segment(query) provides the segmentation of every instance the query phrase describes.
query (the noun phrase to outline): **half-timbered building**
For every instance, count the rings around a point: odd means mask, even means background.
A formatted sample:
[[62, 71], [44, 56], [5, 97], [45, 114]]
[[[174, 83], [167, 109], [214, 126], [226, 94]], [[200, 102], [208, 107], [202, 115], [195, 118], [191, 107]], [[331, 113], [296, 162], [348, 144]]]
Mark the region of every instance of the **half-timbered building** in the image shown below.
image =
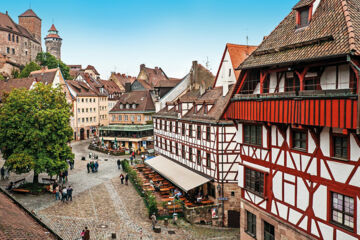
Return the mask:
[[[224, 121], [221, 117], [225, 107], [231, 96], [231, 91], [236, 81], [234, 66], [238, 66], [254, 49], [254, 47], [228, 44], [225, 50], [216, 79], [213, 75], [209, 90], [203, 87], [210, 79], [201, 80], [201, 76], [208, 76], [210, 72], [200, 65], [203, 70], [196, 69], [192, 74], [194, 84], [190, 86], [188, 91], [173, 102], [168, 102], [164, 108], [154, 115], [154, 124], [155, 150], [157, 154], [162, 155], [158, 160], [176, 162], [181, 166], [207, 178], [207, 183], [200, 182], [192, 186], [197, 189], [189, 189], [209, 198], [220, 206], [219, 211], [219, 219], [214, 219], [213, 223], [216, 224], [236, 227], [239, 223], [240, 197], [240, 192], [237, 185], [239, 153], [236, 149], [236, 129], [233, 122], [228, 120]], [[172, 183], [184, 190], [181, 185], [181, 179]]]
[[238, 178], [241, 191], [241, 239], [310, 239], [353, 240], [360, 239], [360, 159], [359, 114], [360, 20], [359, 14], [360, 0], [300, 0], [290, 13], [246, 60], [237, 68], [242, 71], [233, 90], [233, 96], [222, 117], [236, 122], [236, 150], [239, 154], [239, 167]]

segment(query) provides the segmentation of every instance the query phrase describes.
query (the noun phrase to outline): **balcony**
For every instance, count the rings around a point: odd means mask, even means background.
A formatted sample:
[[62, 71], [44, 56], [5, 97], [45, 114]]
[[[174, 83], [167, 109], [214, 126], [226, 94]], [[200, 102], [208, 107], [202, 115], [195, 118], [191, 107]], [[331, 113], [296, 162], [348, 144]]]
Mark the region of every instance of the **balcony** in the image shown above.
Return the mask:
[[317, 90], [293, 92], [289, 92], [262, 94], [236, 94], [232, 99], [227, 109], [224, 114], [225, 119], [265, 122], [287, 124], [303, 125], [354, 129], [358, 129], [358, 96], [348, 89], [346, 90]]

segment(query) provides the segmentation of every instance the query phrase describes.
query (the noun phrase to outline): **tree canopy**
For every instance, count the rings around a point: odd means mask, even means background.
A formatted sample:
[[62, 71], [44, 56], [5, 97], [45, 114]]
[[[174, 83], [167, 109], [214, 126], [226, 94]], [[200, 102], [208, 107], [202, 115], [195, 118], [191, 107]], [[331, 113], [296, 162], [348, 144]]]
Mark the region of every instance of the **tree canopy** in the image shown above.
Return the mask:
[[3, 156], [6, 160], [5, 165], [12, 171], [18, 173], [27, 173], [34, 169], [34, 183], [38, 182], [38, 175], [45, 172], [52, 176], [68, 168], [66, 160], [71, 160], [75, 158], [68, 143], [72, 140], [73, 132], [69, 121], [71, 114], [71, 107], [67, 102], [64, 94], [59, 87], [55, 88], [38, 83], [33, 90], [19, 89], [13, 89], [4, 101], [0, 111], [0, 146]]
[[59, 60], [54, 56], [49, 53], [45, 52], [39, 52], [36, 58], [36, 63], [37, 61], [40, 65], [41, 66], [47, 66], [49, 70], [50, 69], [51, 69], [59, 67], [62, 73], [64, 78], [67, 80], [71, 79], [69, 71], [70, 69], [67, 65], [60, 60]]
[[[31, 62], [27, 64], [23, 70], [21, 72], [19, 76], [21, 78], [25, 78], [29, 76], [32, 71], [40, 70], [41, 68], [38, 64], [32, 61]], [[14, 77], [16, 78], [15, 75]]]

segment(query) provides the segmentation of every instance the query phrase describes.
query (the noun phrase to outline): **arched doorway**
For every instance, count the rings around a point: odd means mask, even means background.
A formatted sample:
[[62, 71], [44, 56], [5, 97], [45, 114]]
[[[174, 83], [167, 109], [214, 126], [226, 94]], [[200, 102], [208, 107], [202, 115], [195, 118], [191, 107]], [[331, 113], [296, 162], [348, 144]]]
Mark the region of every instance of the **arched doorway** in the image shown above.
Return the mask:
[[84, 134], [84, 128], [81, 128], [80, 131], [80, 140], [84, 140], [85, 139]]

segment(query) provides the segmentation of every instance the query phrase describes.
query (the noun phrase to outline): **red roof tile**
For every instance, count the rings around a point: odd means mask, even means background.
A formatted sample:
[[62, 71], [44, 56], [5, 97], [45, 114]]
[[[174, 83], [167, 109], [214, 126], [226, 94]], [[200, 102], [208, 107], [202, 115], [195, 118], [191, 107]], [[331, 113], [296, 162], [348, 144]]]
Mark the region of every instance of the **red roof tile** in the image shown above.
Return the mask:
[[87, 70], [92, 70], [96, 75], [100, 75], [97, 70], [96, 70], [94, 66], [90, 65], [89, 65], [84, 69]]
[[[119, 100], [110, 112], [119, 112], [123, 111], [130, 112], [138, 112], [151, 111], [155, 112], [155, 108], [151, 95], [149, 91], [134, 91], [132, 92], [124, 93], [120, 98]], [[126, 104], [130, 104], [130, 108], [126, 110]], [[136, 108], [134, 109], [132, 108], [131, 104], [136, 104]], [[121, 110], [120, 106], [122, 103], [124, 106]]]
[[55, 77], [58, 70], [59, 69], [55, 68], [53, 69], [43, 69], [36, 71], [31, 72], [29, 76], [32, 77], [34, 77], [37, 81], [41, 82], [46, 85], [51, 85], [53, 82]]
[[41, 20], [35, 13], [32, 9], [28, 9], [28, 10], [23, 13], [24, 14], [19, 15], [19, 17], [35, 17]]

